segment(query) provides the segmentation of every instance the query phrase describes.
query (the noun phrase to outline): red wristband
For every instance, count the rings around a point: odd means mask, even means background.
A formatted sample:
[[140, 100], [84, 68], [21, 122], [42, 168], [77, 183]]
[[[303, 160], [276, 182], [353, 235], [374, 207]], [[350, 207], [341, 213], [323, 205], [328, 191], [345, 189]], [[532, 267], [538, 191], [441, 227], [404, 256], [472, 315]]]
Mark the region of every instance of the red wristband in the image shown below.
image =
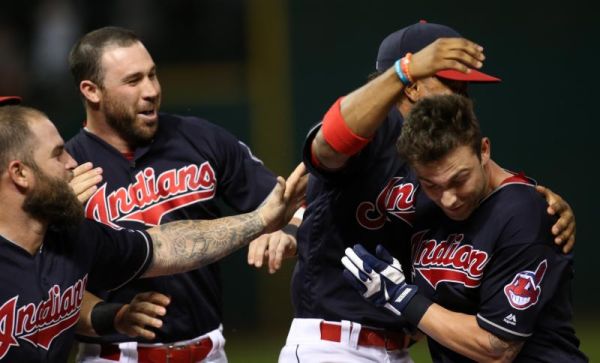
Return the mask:
[[348, 156], [352, 156], [361, 150], [366, 144], [370, 142], [370, 138], [362, 137], [353, 133], [344, 120], [341, 111], [341, 102], [344, 97], [340, 97], [327, 112], [324, 117], [322, 128], [323, 136], [325, 140], [335, 151]]

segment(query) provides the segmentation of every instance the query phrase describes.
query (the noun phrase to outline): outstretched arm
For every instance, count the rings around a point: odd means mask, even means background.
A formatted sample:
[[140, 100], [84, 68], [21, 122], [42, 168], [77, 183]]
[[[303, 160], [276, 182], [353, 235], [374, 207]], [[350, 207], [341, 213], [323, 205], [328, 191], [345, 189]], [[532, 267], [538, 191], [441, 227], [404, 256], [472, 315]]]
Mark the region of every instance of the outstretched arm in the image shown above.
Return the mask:
[[244, 246], [261, 234], [275, 231], [287, 224], [302, 203], [304, 192], [300, 186], [302, 177], [306, 172], [304, 165], [300, 164], [289, 177], [287, 181], [279, 177], [276, 186], [262, 205], [254, 212], [212, 220], [177, 221], [154, 227], [148, 230], [154, 246], [154, 254], [152, 264], [143, 277], [172, 274], [191, 270], [214, 262]]

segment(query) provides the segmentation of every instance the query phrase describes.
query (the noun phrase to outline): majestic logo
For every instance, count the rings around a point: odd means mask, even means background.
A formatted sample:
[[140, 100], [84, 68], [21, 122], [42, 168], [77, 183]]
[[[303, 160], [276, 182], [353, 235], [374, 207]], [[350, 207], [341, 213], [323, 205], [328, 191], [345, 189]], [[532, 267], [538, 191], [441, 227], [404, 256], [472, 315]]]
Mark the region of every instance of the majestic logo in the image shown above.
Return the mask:
[[135, 175], [135, 182], [126, 187], [121, 187], [106, 196], [106, 183], [102, 185], [90, 199], [85, 208], [85, 214], [87, 218], [94, 219], [117, 229], [121, 228], [114, 222], [131, 221], [142, 223], [148, 226], [154, 226], [160, 224], [162, 217], [172, 211], [200, 201], [212, 199], [216, 192], [216, 180], [214, 171], [207, 161], [200, 165], [189, 165], [177, 170], [173, 169], [165, 171], [156, 177], [153, 168], [147, 168]]
[[411, 241], [413, 247], [414, 265], [414, 269], [435, 289], [440, 282], [450, 282], [463, 284], [465, 287], [472, 288], [478, 287], [485, 267], [488, 261], [488, 253], [478, 250], [467, 244], [461, 244], [464, 238], [464, 234], [450, 234], [447, 239], [439, 242], [434, 239], [424, 239], [425, 235], [429, 230], [425, 230], [417, 233], [413, 234]]
[[505, 323], [515, 326], [517, 322], [516, 316], [512, 313], [508, 314], [503, 320]]
[[524, 310], [537, 303], [541, 292], [541, 288], [540, 284], [544, 276], [547, 269], [547, 261], [543, 260], [537, 267], [535, 271], [523, 271], [516, 274], [511, 283], [504, 287], [504, 292], [511, 306], [519, 310]]
[[82, 279], [78, 280], [74, 285], [69, 287], [61, 294], [60, 286], [54, 285], [48, 290], [48, 299], [37, 304], [30, 303], [17, 309], [18, 295], [5, 302], [0, 308], [0, 360], [7, 354], [11, 347], [20, 345], [16, 338], [48, 351], [54, 339], [77, 323], [80, 313], [80, 309], [87, 281], [87, 275]]
[[412, 226], [415, 211], [414, 204], [414, 194], [418, 187], [411, 183], [402, 183], [402, 177], [393, 177], [387, 184], [377, 197], [375, 204], [368, 202], [363, 202], [359, 204], [356, 213], [356, 218], [359, 224], [363, 227], [372, 230], [381, 229], [388, 219], [388, 215], [391, 215], [402, 220], [409, 225]]

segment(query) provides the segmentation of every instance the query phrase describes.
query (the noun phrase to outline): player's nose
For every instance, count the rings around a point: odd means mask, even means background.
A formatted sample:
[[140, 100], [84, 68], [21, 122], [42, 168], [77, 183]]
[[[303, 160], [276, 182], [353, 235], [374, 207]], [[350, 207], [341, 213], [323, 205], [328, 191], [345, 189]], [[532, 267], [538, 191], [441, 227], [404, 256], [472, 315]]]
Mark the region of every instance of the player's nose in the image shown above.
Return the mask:
[[457, 198], [455, 193], [451, 190], [447, 190], [442, 193], [441, 202], [442, 206], [446, 208], [450, 208], [450, 209], [454, 207], [457, 201]]
[[76, 168], [78, 164], [76, 160], [67, 152], [66, 153], [66, 157], [67, 159], [65, 163], [65, 167], [66, 169], [71, 171]]
[[146, 78], [143, 83], [142, 96], [143, 98], [147, 99], [149, 98], [154, 99], [158, 97], [160, 93], [160, 84], [159, 84], [157, 79], [152, 79]]

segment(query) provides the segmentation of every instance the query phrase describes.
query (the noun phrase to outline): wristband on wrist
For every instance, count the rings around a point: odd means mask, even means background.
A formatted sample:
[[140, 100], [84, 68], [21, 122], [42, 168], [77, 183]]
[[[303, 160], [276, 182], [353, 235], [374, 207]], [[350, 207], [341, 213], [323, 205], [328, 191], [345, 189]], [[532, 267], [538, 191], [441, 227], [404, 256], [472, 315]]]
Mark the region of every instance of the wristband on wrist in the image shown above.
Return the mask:
[[409, 51], [401, 61], [401, 68], [404, 73], [407, 77], [410, 83], [413, 83], [414, 81], [409, 71], [408, 66], [411, 61], [412, 55]]
[[344, 97], [340, 97], [328, 111], [325, 115], [322, 126], [322, 133], [326, 142], [336, 151], [347, 156], [351, 156], [357, 153], [369, 143], [371, 139], [356, 135], [347, 125], [341, 113], [341, 102]]
[[398, 77], [401, 82], [405, 87], [410, 85], [411, 81], [410, 83], [408, 76], [406, 75], [402, 69], [401, 62], [402, 64], [402, 59], [398, 59], [395, 63], [394, 65], [396, 73]]
[[394, 65], [396, 73], [398, 77], [404, 86], [408, 86], [414, 82], [414, 81], [408, 70], [408, 65], [411, 61], [412, 53], [408, 53], [402, 58], [397, 60]]
[[416, 327], [417, 327], [421, 319], [430, 306], [434, 303], [427, 298], [417, 293], [413, 297], [408, 303], [401, 315], [411, 324]]
[[93, 307], [91, 314], [91, 324], [93, 329], [99, 336], [104, 335], [113, 334], [117, 333], [115, 325], [115, 318], [120, 311], [125, 305], [120, 303], [110, 303], [102, 301]]

